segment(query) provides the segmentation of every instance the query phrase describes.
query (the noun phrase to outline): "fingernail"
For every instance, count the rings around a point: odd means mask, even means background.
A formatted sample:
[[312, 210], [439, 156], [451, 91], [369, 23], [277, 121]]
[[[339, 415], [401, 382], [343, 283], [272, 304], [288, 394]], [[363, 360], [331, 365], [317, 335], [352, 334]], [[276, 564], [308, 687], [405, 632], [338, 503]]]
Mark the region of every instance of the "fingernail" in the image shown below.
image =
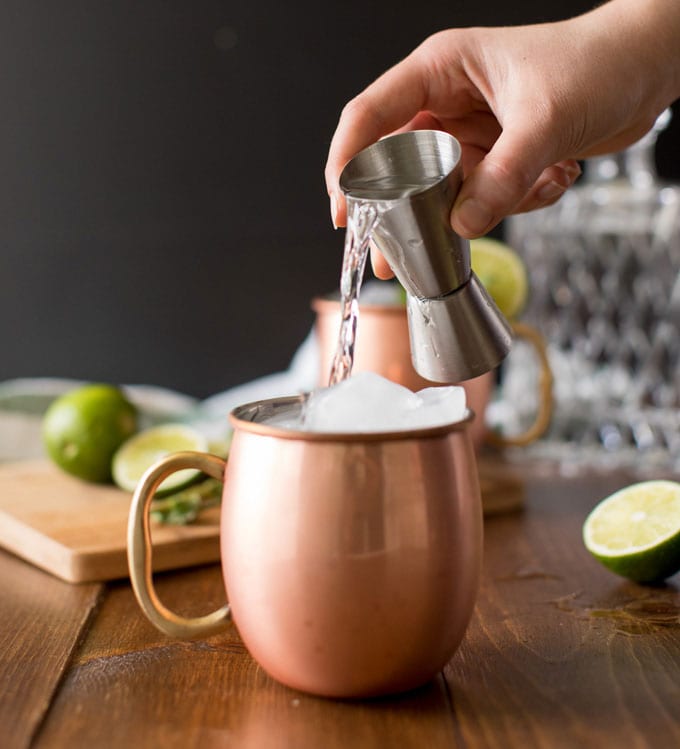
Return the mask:
[[334, 192], [330, 196], [330, 204], [331, 216], [334, 229], [338, 230], [337, 229], [337, 218], [336, 220], [337, 212], [337, 202]]
[[458, 222], [468, 233], [476, 235], [482, 234], [489, 229], [493, 221], [494, 217], [491, 211], [485, 205], [475, 198], [466, 198], [459, 206], [455, 212]]
[[542, 201], [549, 201], [554, 200], [562, 195], [566, 191], [566, 186], [561, 185], [554, 181], [551, 181], [544, 185], [537, 193], [538, 199]]

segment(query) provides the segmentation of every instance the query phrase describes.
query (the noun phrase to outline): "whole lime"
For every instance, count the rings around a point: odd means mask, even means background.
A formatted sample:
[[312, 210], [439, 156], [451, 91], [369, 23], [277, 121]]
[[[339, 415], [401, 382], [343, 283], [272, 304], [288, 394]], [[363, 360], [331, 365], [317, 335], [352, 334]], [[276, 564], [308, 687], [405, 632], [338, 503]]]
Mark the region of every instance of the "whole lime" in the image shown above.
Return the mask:
[[482, 237], [470, 241], [471, 262], [472, 268], [493, 299], [502, 313], [509, 319], [517, 317], [522, 310], [528, 298], [528, 274], [523, 261], [517, 252], [507, 244], [489, 237]]
[[92, 482], [107, 482], [111, 480], [111, 468], [112, 458], [119, 446], [137, 430], [137, 411], [119, 388], [106, 384], [90, 384], [75, 389], [57, 398], [48, 408], [43, 419], [42, 430], [44, 444], [50, 458], [65, 472]]

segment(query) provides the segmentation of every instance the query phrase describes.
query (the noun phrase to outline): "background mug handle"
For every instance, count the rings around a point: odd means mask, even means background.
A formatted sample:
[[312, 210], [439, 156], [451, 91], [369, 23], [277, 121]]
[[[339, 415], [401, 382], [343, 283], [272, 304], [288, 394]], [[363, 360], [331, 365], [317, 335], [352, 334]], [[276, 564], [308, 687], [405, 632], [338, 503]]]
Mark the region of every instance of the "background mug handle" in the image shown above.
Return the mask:
[[129, 512], [127, 536], [128, 565], [133, 591], [142, 610], [150, 621], [161, 631], [173, 637], [197, 637], [210, 635], [224, 629], [231, 618], [230, 608], [228, 604], [207, 615], [194, 618], [181, 617], [170, 610], [159, 600], [154, 588], [152, 574], [152, 547], [149, 516], [150, 505], [160, 483], [173, 472], [188, 468], [194, 468], [222, 482], [226, 465], [226, 460], [210, 454], [186, 451], [171, 454], [160, 460], [146, 471], [135, 490]]
[[521, 434], [508, 436], [504, 436], [492, 431], [488, 432], [485, 438], [486, 442], [497, 447], [520, 446], [526, 446], [540, 437], [546, 430], [549, 425], [553, 408], [553, 377], [546, 349], [545, 339], [537, 329], [523, 322], [511, 321], [510, 325], [515, 336], [526, 340], [532, 345], [537, 355], [540, 368], [538, 384], [538, 409], [533, 423]]

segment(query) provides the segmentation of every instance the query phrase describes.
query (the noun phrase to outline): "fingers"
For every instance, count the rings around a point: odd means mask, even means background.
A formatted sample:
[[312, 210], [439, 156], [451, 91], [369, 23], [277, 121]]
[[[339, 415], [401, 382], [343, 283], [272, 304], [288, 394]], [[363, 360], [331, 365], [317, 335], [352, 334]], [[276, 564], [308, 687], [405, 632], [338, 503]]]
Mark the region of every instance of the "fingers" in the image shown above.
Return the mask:
[[[390, 133], [417, 128], [442, 129], [455, 135], [462, 144], [462, 165], [465, 178], [451, 214], [452, 227], [462, 236], [472, 238], [486, 234], [507, 215], [552, 204], [576, 180], [580, 172], [574, 160], [563, 160], [566, 154], [575, 155], [568, 132], [561, 125], [560, 110], [531, 88], [511, 86], [518, 76], [499, 75], [495, 65], [488, 71], [477, 57], [482, 47], [476, 34], [469, 30], [466, 43], [462, 36], [451, 31], [433, 38], [379, 78], [344, 108], [330, 146], [325, 175], [334, 225], [343, 227], [346, 222], [345, 202], [338, 185], [339, 176], [346, 163], [359, 151]], [[517, 41], [513, 35], [504, 40], [513, 50]], [[526, 78], [526, 64], [516, 67]], [[483, 78], [492, 72], [498, 80]], [[478, 64], [462, 65], [469, 58]]]
[[486, 234], [506, 216], [519, 210], [527, 210], [530, 205], [537, 207], [555, 202], [579, 174], [574, 162], [562, 162], [548, 168], [555, 160], [556, 153], [549, 133], [543, 134], [529, 123], [509, 120], [494, 146], [474, 168], [464, 181], [452, 211], [451, 222], [455, 231], [464, 237], [473, 238]]
[[371, 243], [370, 248], [371, 262], [374, 275], [381, 280], [387, 280], [394, 277], [394, 273], [387, 262], [384, 257], [373, 243]]
[[567, 160], [549, 167], [543, 171], [532, 188], [514, 209], [514, 214], [533, 210], [551, 205], [559, 200], [569, 187], [573, 185], [581, 174], [581, 169], [577, 161]]
[[417, 60], [417, 56], [411, 55], [381, 76], [362, 93], [347, 104], [342, 113], [330, 146], [325, 172], [327, 190], [331, 200], [332, 218], [335, 226], [344, 226], [346, 221], [344, 199], [338, 188], [339, 176], [346, 163], [359, 151], [408, 122], [423, 108], [427, 95], [423, 71]]

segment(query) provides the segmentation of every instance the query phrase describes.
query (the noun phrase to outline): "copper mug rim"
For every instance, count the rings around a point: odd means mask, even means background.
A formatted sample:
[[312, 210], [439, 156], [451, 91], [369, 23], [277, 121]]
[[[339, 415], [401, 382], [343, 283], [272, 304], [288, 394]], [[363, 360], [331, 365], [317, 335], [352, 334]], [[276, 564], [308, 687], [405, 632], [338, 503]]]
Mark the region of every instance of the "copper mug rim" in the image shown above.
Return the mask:
[[238, 406], [229, 413], [229, 421], [233, 428], [259, 435], [292, 440], [321, 442], [325, 441], [340, 442], [364, 442], [410, 440], [439, 437], [452, 432], [464, 431], [475, 418], [475, 412], [467, 407], [461, 420], [430, 427], [423, 427], [412, 429], [360, 432], [320, 432], [288, 428], [261, 420], [272, 418], [276, 413], [286, 409], [293, 413], [296, 406], [302, 406], [307, 394], [292, 396], [284, 396], [258, 400]]

